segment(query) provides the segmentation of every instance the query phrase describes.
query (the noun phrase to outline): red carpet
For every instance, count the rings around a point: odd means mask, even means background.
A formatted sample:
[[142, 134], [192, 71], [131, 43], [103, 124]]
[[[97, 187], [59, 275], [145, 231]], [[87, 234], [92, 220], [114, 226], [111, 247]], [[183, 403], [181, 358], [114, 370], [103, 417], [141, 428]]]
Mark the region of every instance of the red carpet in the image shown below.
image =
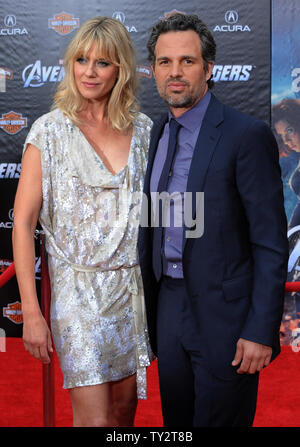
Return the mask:
[[[24, 349], [22, 340], [17, 338], [7, 338], [6, 343], [6, 352], [0, 352], [0, 427], [43, 427], [42, 371], [41, 364], [30, 356]], [[259, 427], [300, 427], [300, 390], [299, 363], [299, 354], [294, 352], [288, 347], [283, 347], [281, 355], [267, 368], [262, 372], [260, 382], [257, 411], [254, 426]], [[155, 361], [148, 370], [148, 401], [139, 401], [135, 423], [135, 427], [162, 427], [162, 422], [157, 374], [157, 365]], [[55, 357], [55, 373], [56, 427], [71, 427], [72, 423], [71, 407], [67, 391], [62, 389], [62, 375]]]

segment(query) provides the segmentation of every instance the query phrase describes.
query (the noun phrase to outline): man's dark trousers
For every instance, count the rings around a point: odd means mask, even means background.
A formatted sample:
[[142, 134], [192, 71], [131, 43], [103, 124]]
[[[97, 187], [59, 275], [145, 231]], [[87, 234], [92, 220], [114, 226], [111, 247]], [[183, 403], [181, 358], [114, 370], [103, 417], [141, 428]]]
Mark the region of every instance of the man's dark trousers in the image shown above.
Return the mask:
[[[254, 375], [236, 374], [236, 378], [231, 380], [223, 380], [216, 377], [212, 374], [203, 353], [203, 345], [189, 303], [184, 280], [164, 276], [161, 281], [158, 303], [157, 336], [158, 344], [158, 364], [161, 396], [164, 425], [168, 427], [206, 427], [227, 426], [244, 427], [252, 425], [255, 413], [258, 382], [258, 373]], [[214, 337], [214, 331], [212, 326], [211, 336]], [[216, 342], [222, 343], [222, 339]]]

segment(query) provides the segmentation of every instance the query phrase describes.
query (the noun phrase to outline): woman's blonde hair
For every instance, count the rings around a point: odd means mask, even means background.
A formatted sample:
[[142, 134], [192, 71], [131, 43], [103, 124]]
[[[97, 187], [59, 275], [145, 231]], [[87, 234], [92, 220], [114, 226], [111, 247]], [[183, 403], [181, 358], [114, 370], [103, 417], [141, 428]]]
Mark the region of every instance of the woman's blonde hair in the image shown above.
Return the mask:
[[132, 123], [138, 109], [137, 103], [135, 95], [138, 83], [138, 79], [136, 70], [135, 51], [129, 34], [124, 25], [119, 21], [115, 19], [107, 17], [96, 17], [85, 22], [80, 28], [69, 44], [66, 51], [64, 59], [65, 76], [59, 85], [56, 93], [54, 99], [53, 109], [58, 108], [64, 112], [75, 124], [79, 124], [78, 112], [85, 109], [87, 101], [79, 92], [77, 88], [74, 76], [74, 61], [78, 58], [86, 55], [94, 44], [102, 57], [106, 58], [113, 64], [119, 68], [117, 80], [115, 85], [111, 93], [107, 106], [107, 116], [110, 123], [113, 128], [120, 131], [126, 130]]

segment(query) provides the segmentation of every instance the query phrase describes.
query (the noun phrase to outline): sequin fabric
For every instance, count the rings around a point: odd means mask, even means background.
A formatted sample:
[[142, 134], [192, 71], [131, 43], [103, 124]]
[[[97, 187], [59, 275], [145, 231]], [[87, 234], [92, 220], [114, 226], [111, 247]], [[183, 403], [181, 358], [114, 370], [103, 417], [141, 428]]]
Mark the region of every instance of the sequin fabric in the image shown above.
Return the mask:
[[29, 142], [41, 150], [43, 201], [39, 219], [46, 236], [46, 244], [51, 284], [51, 330], [64, 378], [64, 389], [119, 380], [136, 373], [138, 398], [146, 399], [146, 368], [153, 359], [148, 338], [141, 273], [138, 263], [137, 244], [138, 229], [144, 177], [147, 161], [149, 138], [152, 122], [146, 115], [139, 113], [135, 120], [127, 165], [116, 176], [110, 172], [77, 126], [58, 109], [44, 115], [35, 121], [25, 141], [24, 150]]

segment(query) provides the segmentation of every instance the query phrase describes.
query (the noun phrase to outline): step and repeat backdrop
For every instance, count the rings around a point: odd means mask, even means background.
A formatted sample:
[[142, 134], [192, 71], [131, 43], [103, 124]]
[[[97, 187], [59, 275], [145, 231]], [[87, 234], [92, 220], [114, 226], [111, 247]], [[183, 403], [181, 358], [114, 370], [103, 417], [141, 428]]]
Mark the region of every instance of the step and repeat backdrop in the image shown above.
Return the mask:
[[[271, 101], [274, 106], [283, 99], [290, 97], [296, 100], [300, 86], [300, 70], [297, 66], [297, 46], [300, 42], [297, 29], [297, 17], [300, 11], [297, 0], [276, 0], [273, 5], [270, 0], [251, 2], [244, 0], [211, 0], [208, 7], [207, 2], [200, 0], [180, 0], [173, 2], [166, 0], [113, 0], [109, 2], [102, 0], [89, 0], [85, 2], [70, 0], [39, 2], [12, 0], [8, 3], [0, 0], [0, 191], [1, 196], [0, 215], [0, 273], [4, 272], [13, 261], [11, 238], [13, 223], [13, 204], [21, 168], [22, 149], [27, 134], [34, 120], [49, 110], [57, 86], [64, 75], [63, 59], [66, 46], [78, 28], [88, 19], [99, 15], [113, 17], [121, 21], [129, 31], [136, 48], [138, 57], [137, 71], [140, 79], [139, 98], [141, 111], [147, 114], [153, 119], [157, 118], [166, 107], [159, 97], [147, 55], [146, 45], [151, 27], [159, 20], [163, 20], [175, 12], [196, 14], [208, 25], [214, 36], [217, 44], [217, 56], [213, 74], [215, 82], [214, 93], [221, 101], [259, 118], [271, 125]], [[0, 333], [10, 337], [20, 337], [22, 333], [22, 312], [16, 278], [14, 277], [0, 288]], [[287, 138], [292, 138], [290, 129], [286, 131], [287, 136], [276, 133], [280, 146], [287, 206], [287, 213], [289, 220], [297, 206], [297, 169], [299, 149], [293, 148], [287, 143]], [[298, 328], [297, 311], [297, 296], [288, 294], [283, 325], [283, 341], [294, 346]], [[299, 228], [290, 229], [294, 260], [289, 274], [294, 278], [298, 276], [298, 257], [297, 246]], [[40, 257], [40, 231], [38, 226], [36, 233], [36, 283], [40, 295], [41, 262]], [[273, 55], [271, 59], [272, 22], [273, 26]]]
[[[284, 189], [286, 214], [288, 219], [288, 232], [290, 247], [290, 255], [288, 269], [288, 281], [300, 281], [300, 168], [299, 164], [300, 158], [300, 62], [299, 58], [300, 50], [300, 2], [296, 0], [274, 0], [272, 7], [272, 19], [271, 98], [271, 119], [273, 130], [278, 141]], [[295, 352], [299, 352], [300, 338], [300, 292], [286, 294], [284, 314], [282, 324], [282, 344], [291, 346]]]

